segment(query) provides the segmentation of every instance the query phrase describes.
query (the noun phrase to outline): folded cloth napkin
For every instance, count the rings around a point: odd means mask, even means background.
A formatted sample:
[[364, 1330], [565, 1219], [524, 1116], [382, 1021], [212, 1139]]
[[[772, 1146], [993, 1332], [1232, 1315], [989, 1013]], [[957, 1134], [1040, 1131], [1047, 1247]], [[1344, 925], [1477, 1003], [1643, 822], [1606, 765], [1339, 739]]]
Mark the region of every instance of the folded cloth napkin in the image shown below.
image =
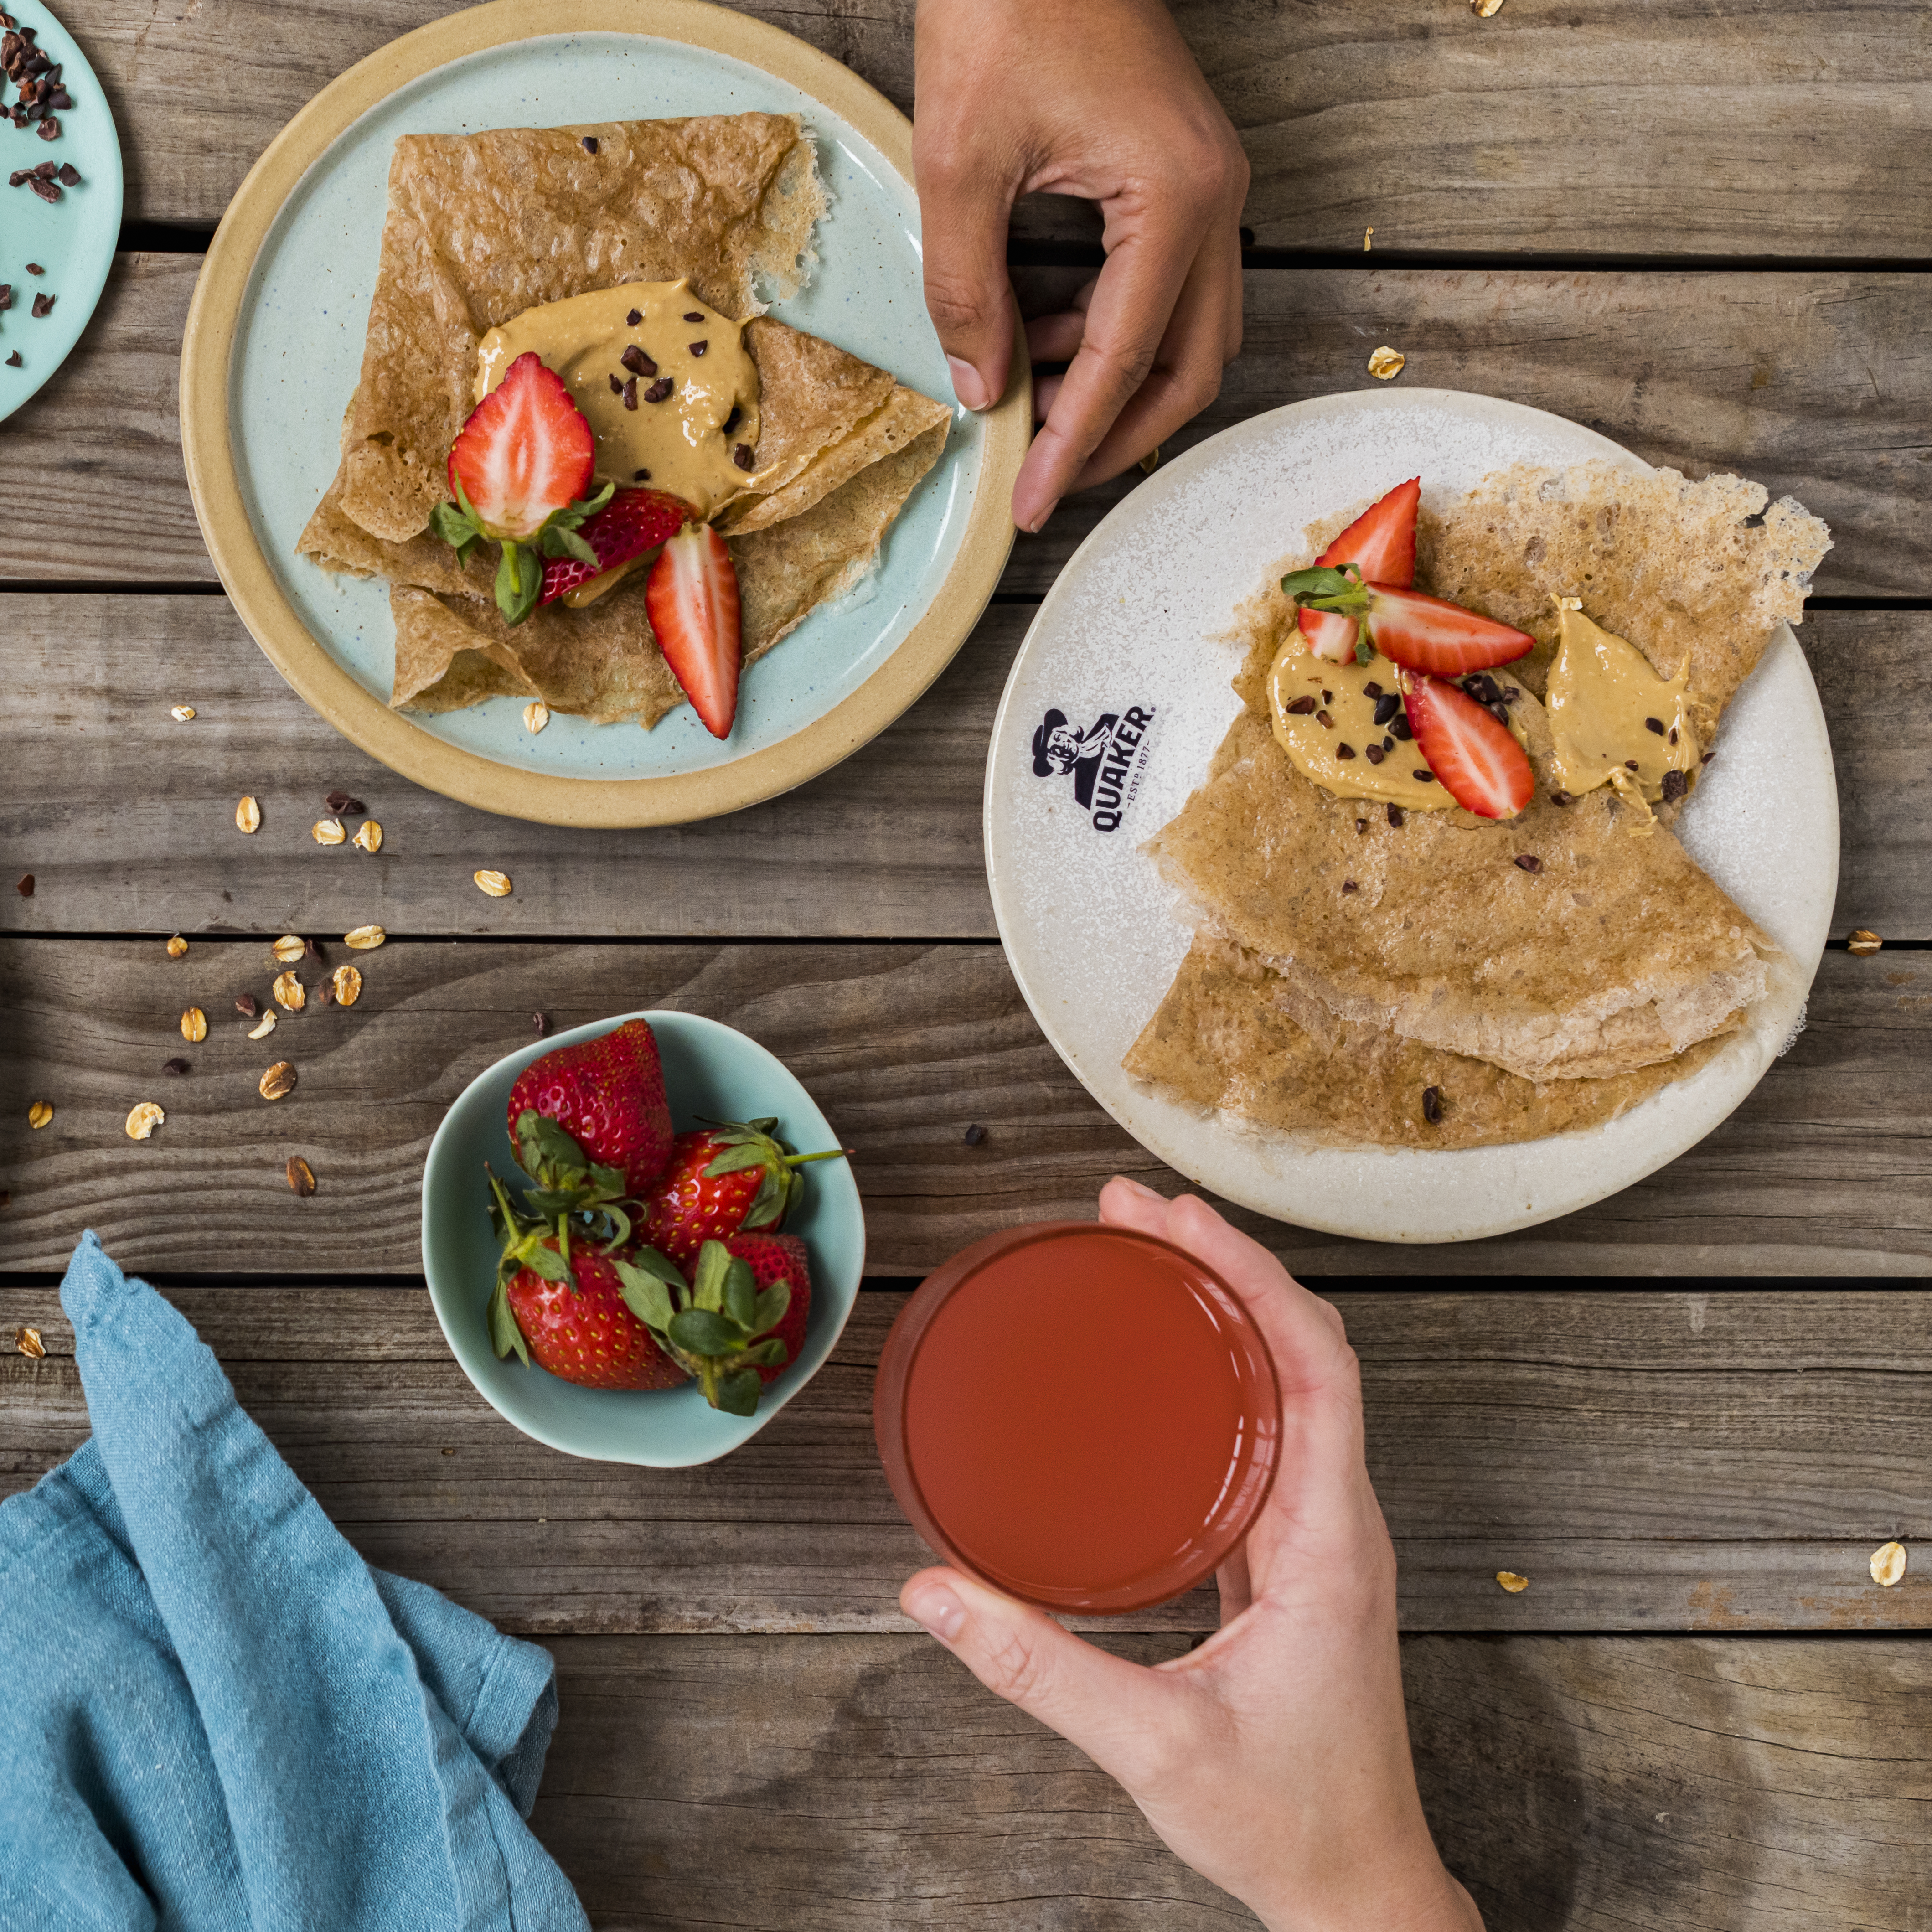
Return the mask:
[[369, 1568], [348, 1545], [239, 1405], [213, 1355], [183, 1317], [144, 1282], [125, 1277], [87, 1234], [62, 1286], [95, 1433], [70, 1460], [0, 1510], [0, 1924], [8, 1932], [302, 1932], [585, 1931], [588, 1923], [566, 1879], [522, 1822], [533, 1801], [557, 1709], [551, 1659], [422, 1586]]

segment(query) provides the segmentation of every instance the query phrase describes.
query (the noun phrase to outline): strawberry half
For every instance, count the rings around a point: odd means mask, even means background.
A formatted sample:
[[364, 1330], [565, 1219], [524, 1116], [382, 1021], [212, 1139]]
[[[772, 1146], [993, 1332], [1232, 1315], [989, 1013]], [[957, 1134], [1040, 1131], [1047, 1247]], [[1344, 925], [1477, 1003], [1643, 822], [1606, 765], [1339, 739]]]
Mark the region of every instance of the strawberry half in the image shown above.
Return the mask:
[[595, 448], [592, 430], [562, 381], [532, 351], [513, 361], [502, 381], [472, 412], [450, 450], [446, 470], [454, 502], [436, 505], [429, 520], [434, 533], [456, 548], [460, 562], [485, 540], [502, 546], [494, 595], [506, 622], [518, 624], [535, 608], [543, 585], [542, 556], [568, 556], [594, 566], [596, 556], [576, 527], [609, 500], [612, 487], [584, 501], [594, 477]]
[[1317, 566], [1282, 578], [1282, 591], [1307, 608], [1359, 619], [1375, 647], [1391, 662], [1407, 669], [1442, 677], [1456, 677], [1511, 662], [1533, 650], [1534, 640], [1528, 634], [1442, 599], [1410, 589], [1363, 580], [1352, 570]]
[[[1316, 560], [1316, 567], [1338, 568], [1352, 563], [1364, 581], [1402, 588], [1412, 586], [1416, 556], [1416, 532], [1420, 484], [1419, 477], [1395, 486], [1342, 532]], [[1359, 636], [1356, 620], [1338, 614], [1304, 608], [1299, 613], [1299, 627], [1312, 654], [1336, 663], [1347, 662], [1354, 653]]]
[[595, 554], [595, 563], [586, 563], [574, 555], [550, 559], [544, 564], [539, 608], [547, 605], [666, 542], [696, 514], [690, 506], [669, 493], [647, 489], [628, 489], [616, 491], [604, 508], [585, 519], [577, 532]]
[[665, 542], [646, 584], [646, 606], [650, 622], [664, 658], [707, 730], [720, 740], [729, 736], [734, 720], [741, 664], [740, 591], [734, 566], [723, 539], [710, 526], [692, 523]]
[[1428, 676], [1409, 674], [1403, 677], [1405, 708], [1416, 746], [1437, 779], [1457, 803], [1482, 818], [1495, 820], [1514, 818], [1528, 803], [1534, 791], [1534, 773], [1524, 750], [1510, 730], [1485, 707], [1456, 688]]

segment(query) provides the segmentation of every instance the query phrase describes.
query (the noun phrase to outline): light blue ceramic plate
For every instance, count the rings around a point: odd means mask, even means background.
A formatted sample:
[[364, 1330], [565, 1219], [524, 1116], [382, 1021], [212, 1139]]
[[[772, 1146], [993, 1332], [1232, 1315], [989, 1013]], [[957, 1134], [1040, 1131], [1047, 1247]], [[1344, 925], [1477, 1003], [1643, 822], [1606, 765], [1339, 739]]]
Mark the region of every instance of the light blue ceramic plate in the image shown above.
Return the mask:
[[[392, 148], [398, 135], [757, 110], [799, 113], [815, 134], [831, 211], [815, 234], [819, 264], [802, 292], [771, 311], [788, 323], [837, 344], [932, 397], [951, 400], [944, 360], [923, 305], [917, 204], [910, 186], [868, 142], [798, 88], [716, 50], [634, 34], [586, 32], [490, 48], [445, 64], [393, 92], [332, 143], [281, 208], [257, 257], [242, 304], [231, 362], [230, 422], [238, 470], [254, 532], [285, 596], [309, 631], [364, 690], [386, 701], [392, 684], [394, 639], [386, 585], [331, 573], [294, 554], [297, 538], [337, 467], [340, 420], [358, 380], [378, 257]], [[556, 716], [539, 738], [522, 728], [522, 700], [502, 698], [442, 716], [412, 715], [417, 727], [452, 744], [521, 770], [604, 780], [691, 773], [757, 754], [815, 723], [884, 663], [939, 591], [963, 537], [982, 454], [983, 424], [958, 411], [946, 452], [913, 495], [887, 538], [880, 568], [843, 603], [820, 609], [746, 676], [736, 728], [721, 743], [683, 706], [650, 732]]]
[[[74, 38], [45, 6], [26, 4], [8, 8], [21, 25], [38, 29], [38, 44], [62, 70], [61, 80], [75, 104], [56, 113], [61, 136], [52, 142], [41, 140], [32, 125], [22, 130], [0, 122], [0, 194], [6, 196], [0, 227], [0, 282], [13, 285], [13, 308], [0, 315], [0, 419], [9, 416], [37, 392], [64, 361], [92, 316], [113, 262], [122, 214], [122, 165], [117, 135], [106, 95]], [[71, 164], [82, 178], [79, 185], [64, 188], [60, 202], [48, 203], [24, 184], [17, 189], [4, 187], [7, 176], [47, 160]], [[31, 313], [36, 293], [55, 298], [51, 312], [37, 320]], [[6, 367], [4, 358], [18, 351], [21, 366]], [[26, 272], [29, 261], [46, 269], [38, 278]], [[5, 90], [10, 104], [17, 96], [10, 83]]]
[[510, 1090], [520, 1071], [548, 1051], [601, 1035], [632, 1018], [648, 1020], [657, 1037], [675, 1127], [684, 1132], [702, 1119], [736, 1120], [776, 1114], [778, 1136], [803, 1152], [839, 1144], [836, 1136], [799, 1082], [773, 1054], [744, 1034], [707, 1018], [670, 1010], [619, 1016], [533, 1042], [498, 1062], [471, 1083], [448, 1112], [433, 1140], [423, 1178], [422, 1249], [430, 1298], [446, 1336], [464, 1372], [494, 1408], [520, 1430], [549, 1446], [581, 1457], [655, 1467], [690, 1467], [729, 1454], [763, 1428], [826, 1360], [851, 1312], [862, 1274], [865, 1234], [860, 1194], [848, 1163], [835, 1160], [810, 1166], [805, 1204], [785, 1227], [805, 1240], [812, 1273], [812, 1301], [804, 1346], [797, 1359], [765, 1390], [754, 1416], [736, 1418], [710, 1409], [694, 1384], [660, 1391], [596, 1390], [574, 1386], [515, 1358], [498, 1360], [488, 1339], [486, 1314], [498, 1254], [490, 1224], [485, 1162], [504, 1177], [520, 1177], [505, 1119]]

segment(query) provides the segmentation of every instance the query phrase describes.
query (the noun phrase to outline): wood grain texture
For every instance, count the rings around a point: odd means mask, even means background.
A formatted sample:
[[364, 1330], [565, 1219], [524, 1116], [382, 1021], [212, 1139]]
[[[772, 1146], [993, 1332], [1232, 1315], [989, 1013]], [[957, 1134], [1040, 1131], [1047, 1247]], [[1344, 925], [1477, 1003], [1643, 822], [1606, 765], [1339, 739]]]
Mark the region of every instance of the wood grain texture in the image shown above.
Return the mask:
[[[935, 688], [869, 747], [797, 791], [753, 809], [685, 828], [570, 834], [479, 812], [407, 784], [347, 745], [272, 673], [223, 600], [196, 597], [0, 594], [13, 686], [8, 772], [0, 787], [0, 844], [38, 882], [32, 898], [0, 896], [0, 926], [20, 932], [335, 930], [374, 920], [400, 934], [989, 939], [997, 934], [985, 880], [981, 821], [987, 745], [998, 702], [1034, 607], [993, 606]], [[1867, 926], [1894, 939], [1932, 938], [1932, 777], [1920, 748], [1932, 734], [1932, 614], [1815, 611], [1800, 631], [1825, 703], [1840, 784], [1843, 848], [1836, 932]], [[380, 854], [315, 846], [309, 829], [338, 787], [358, 796], [386, 829]], [[508, 872], [517, 890], [502, 902], [482, 898], [470, 877], [483, 863]], [[261, 802], [262, 829], [246, 838], [233, 830], [234, 803], [245, 792]], [[184, 700], [200, 714], [187, 726], [168, 715]]]
[[[1165, 1852], [1123, 1793], [1070, 1745], [984, 1692], [956, 1661], [918, 1637], [574, 1638], [556, 1643], [562, 1713], [532, 1823], [572, 1879], [601, 1932], [670, 1927], [885, 1928], [1192, 1932], [1257, 1922]], [[1922, 1932], [1924, 1846], [1932, 1827], [1932, 1648], [1923, 1642], [1429, 1636], [1404, 1643], [1404, 1678], [1424, 1803], [1447, 1864], [1469, 1886], [1492, 1932], [1808, 1932], [1822, 1926]], [[1150, 1665], [1180, 1653], [1179, 1638], [1125, 1636], [1104, 1640], [1114, 1653]]]
[[[1870, 1550], [1894, 1537], [1932, 1551], [1932, 1292], [1379, 1292], [1334, 1294], [1364, 1365], [1369, 1463], [1398, 1550], [1401, 1616], [1409, 1630], [1896, 1630], [1932, 1628], [1932, 1563], [1882, 1591], [1868, 1576]], [[169, 1291], [220, 1358], [241, 1397], [338, 1525], [371, 1562], [430, 1582], [505, 1627], [530, 1634], [904, 1630], [896, 1592], [926, 1558], [886, 1487], [872, 1437], [872, 1378], [901, 1292], [864, 1293], [830, 1364], [762, 1432], [725, 1462], [662, 1472], [576, 1460], [536, 1444], [495, 1416], [460, 1374], [420, 1289], [237, 1287]], [[51, 1288], [0, 1289], [0, 1338], [32, 1323], [50, 1352], [40, 1361], [0, 1352], [0, 1494], [26, 1487], [83, 1439], [87, 1426], [70, 1336]], [[1218, 1621], [1210, 1589], [1105, 1627], [1202, 1630]], [[1530, 1589], [1513, 1598], [1492, 1580], [1502, 1568], [1528, 1576]]]
[[[1087, 1216], [1099, 1186], [1120, 1171], [1172, 1193], [1182, 1185], [1097, 1108], [1040, 1034], [995, 946], [659, 946], [395, 941], [358, 958], [366, 987], [357, 1006], [286, 1016], [272, 1039], [250, 1043], [231, 1003], [244, 990], [266, 1003], [272, 968], [263, 940], [195, 940], [186, 959], [168, 961], [160, 942], [16, 939], [0, 942], [0, 1021], [14, 1048], [0, 1063], [0, 1169], [8, 1175], [10, 1268], [58, 1268], [83, 1225], [94, 1225], [129, 1267], [225, 1273], [271, 1252], [295, 1272], [418, 1273], [418, 1182], [431, 1134], [464, 1085], [531, 1035], [533, 1009], [562, 1028], [613, 1012], [664, 1005], [706, 1013], [742, 1028], [785, 1060], [856, 1155], [873, 1273], [921, 1274], [971, 1240], [1020, 1220]], [[1398, 1246], [1307, 1234], [1242, 1211], [1234, 1214], [1298, 1272], [1320, 1276], [1568, 1274], [1688, 1276], [1918, 1274], [1932, 1261], [1932, 1131], [1923, 1066], [1932, 1010], [1932, 966], [1922, 954], [1827, 952], [1804, 1032], [1740, 1109], [1701, 1144], [1635, 1187], [1542, 1228], [1455, 1246]], [[122, 1132], [129, 1108], [152, 1098], [169, 1109], [167, 1125], [140, 1144]], [[299, 1086], [280, 1103], [258, 1099], [257, 1078], [278, 1060], [297, 1066]], [[282, 1170], [296, 1153], [310, 1160], [321, 1185], [312, 1200], [291, 1196]], [[207, 1042], [185, 1048], [177, 1020], [190, 1003], [210, 1016]], [[26, 1116], [36, 1098], [55, 1106], [53, 1124], [33, 1132]], [[194, 1066], [182, 1079], [160, 1071], [178, 1054]]]
[[[1433, 0], [1401, 0], [1369, 10], [1342, 0], [1186, 0], [1176, 9], [1183, 32], [1242, 136], [1255, 172], [1246, 216], [1260, 244], [1298, 250], [1358, 247], [1370, 223], [1385, 248], [1864, 259], [1926, 256], [1932, 158], [1924, 140], [1932, 59], [1912, 6], [1888, 0], [1828, 8], [1810, 0], [1624, 0], [1618, 5], [1516, 0], [1487, 22]], [[142, 218], [212, 225], [255, 158], [295, 111], [338, 73], [399, 34], [454, 10], [442, 0], [356, 0], [299, 7], [286, 1], [99, 0], [80, 35], [109, 93], [126, 146], [129, 212]], [[859, 8], [848, 0], [756, 0], [744, 7], [830, 52], [910, 111], [912, 0]], [[1065, 232], [1066, 211], [1041, 209], [1040, 232]]]
[[[1166, 447], [1168, 458], [1257, 412], [1312, 396], [1366, 386], [1368, 352], [1388, 341], [1409, 358], [1401, 382], [1502, 395], [1588, 424], [1650, 460], [1697, 476], [1728, 469], [1796, 497], [1832, 524], [1834, 541], [1815, 586], [1821, 596], [1873, 597], [1932, 595], [1932, 561], [1917, 536], [1932, 510], [1932, 346], [1919, 322], [1932, 296], [1932, 278], [1895, 273], [1689, 274], [1385, 269], [1252, 271], [1246, 278], [1245, 344], [1215, 404]], [[0, 583], [213, 584], [181, 467], [176, 416], [176, 357], [200, 258], [146, 254], [120, 256], [95, 319], [72, 358], [9, 427], [38, 455], [0, 472], [0, 508], [9, 532]], [[1070, 500], [1040, 535], [1020, 536], [1002, 584], [1007, 592], [1043, 594], [1080, 541], [1141, 477], [1129, 477]], [[1015, 280], [1029, 313], [1065, 305], [1085, 272], [1018, 270]]]

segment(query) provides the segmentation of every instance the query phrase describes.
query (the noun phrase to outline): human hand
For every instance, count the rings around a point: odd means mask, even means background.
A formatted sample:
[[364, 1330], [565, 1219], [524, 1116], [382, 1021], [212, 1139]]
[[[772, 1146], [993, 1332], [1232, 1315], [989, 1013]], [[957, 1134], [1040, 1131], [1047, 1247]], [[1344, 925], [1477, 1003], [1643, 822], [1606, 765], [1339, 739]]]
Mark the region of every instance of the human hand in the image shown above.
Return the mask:
[[1193, 1652], [1150, 1670], [1112, 1656], [1077, 1638], [1048, 1617], [946, 1567], [919, 1572], [902, 1591], [901, 1604], [992, 1690], [1068, 1738], [1126, 1788], [1160, 1837], [1186, 1862], [1250, 1906], [1274, 1932], [1374, 1926], [1378, 1932], [1481, 1932], [1480, 1914], [1438, 1858], [1418, 1800], [1407, 1734], [1397, 1644], [1394, 1554], [1366, 1469], [1359, 1368], [1335, 1310], [1294, 1283], [1269, 1253], [1190, 1196], [1172, 1202], [1118, 1177], [1101, 1192], [1100, 1220], [1163, 1238], [1198, 1257], [1234, 1291], [1259, 1327], [1274, 1360], [1282, 1403], [1281, 1454], [1274, 1490], [1241, 1549], [1220, 1571], [1222, 1628]]
[[1218, 394], [1222, 368], [1240, 350], [1242, 298], [1239, 218], [1250, 176], [1240, 142], [1159, 0], [920, 0], [916, 22], [914, 167], [922, 216], [926, 296], [962, 404], [976, 410], [999, 400], [1009, 378], [1014, 304], [1005, 262], [1009, 216], [1017, 195], [1039, 190], [1077, 196], [1100, 204], [1107, 262], [1066, 312], [1035, 319], [1027, 328], [1034, 360], [1070, 362], [1065, 374], [1040, 381], [1034, 409], [1043, 422], [1016, 482], [1012, 512], [1020, 528], [1036, 531], [1066, 492], [1106, 480], [1144, 457]]

